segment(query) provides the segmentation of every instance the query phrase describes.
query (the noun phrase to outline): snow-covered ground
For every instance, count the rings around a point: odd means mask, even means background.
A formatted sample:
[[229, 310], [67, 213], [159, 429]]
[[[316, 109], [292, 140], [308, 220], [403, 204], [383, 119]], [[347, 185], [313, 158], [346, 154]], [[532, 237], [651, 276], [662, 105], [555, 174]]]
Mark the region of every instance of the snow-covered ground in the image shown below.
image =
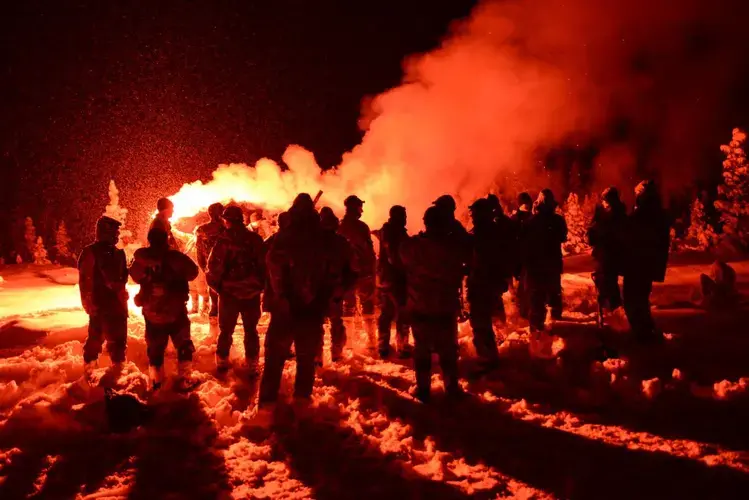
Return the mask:
[[[256, 386], [239, 367], [225, 381], [215, 378], [213, 333], [201, 317], [193, 320], [197, 375], [203, 383], [190, 394], [180, 394], [168, 388], [154, 396], [147, 395], [144, 325], [136, 310], [129, 323], [128, 363], [116, 387], [148, 402], [153, 414], [148, 424], [127, 434], [109, 433], [102, 389], [82, 385], [82, 349], [88, 317], [81, 311], [74, 271], [49, 267], [2, 268], [0, 284], [0, 498], [462, 498], [745, 498], [749, 487], [749, 306], [728, 312], [708, 312], [693, 306], [699, 275], [708, 265], [679, 263], [670, 269], [666, 283], [657, 286], [653, 296], [657, 320], [668, 338], [663, 346], [644, 348], [632, 344], [624, 333], [596, 329], [593, 288], [583, 259], [571, 260], [565, 280], [565, 319], [553, 326], [559, 358], [549, 363], [529, 359], [524, 325], [512, 325], [503, 332], [502, 365], [498, 372], [482, 379], [466, 378], [463, 383], [471, 398], [454, 407], [436, 397], [433, 406], [420, 405], [408, 395], [415, 381], [410, 362], [372, 360], [356, 344], [340, 365], [326, 364], [318, 373], [312, 409], [304, 419], [282, 419], [273, 431], [251, 425]], [[468, 375], [474, 367], [470, 327], [461, 325], [461, 369]], [[744, 299], [749, 291], [749, 262], [735, 263]], [[286, 367], [283, 391], [288, 398], [295, 367], [292, 361]], [[599, 362], [601, 338], [613, 350], [614, 358]], [[233, 356], [239, 361], [242, 356], [241, 327], [236, 330]], [[176, 358], [170, 346], [166, 370], [175, 372]], [[97, 375], [106, 377], [108, 358], [104, 354]], [[434, 375], [435, 392], [442, 385]]]

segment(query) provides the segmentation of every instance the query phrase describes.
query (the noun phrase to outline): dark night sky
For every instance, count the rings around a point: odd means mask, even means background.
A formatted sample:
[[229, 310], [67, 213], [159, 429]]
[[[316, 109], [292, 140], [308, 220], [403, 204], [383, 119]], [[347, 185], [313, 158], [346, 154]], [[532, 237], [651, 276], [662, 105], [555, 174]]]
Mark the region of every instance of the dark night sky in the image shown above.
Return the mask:
[[[289, 143], [297, 143], [314, 151], [321, 165], [333, 166], [361, 137], [357, 124], [362, 99], [399, 83], [404, 56], [435, 47], [453, 19], [467, 15], [473, 1], [429, 2], [313, 2], [295, 1], [139, 2], [64, 1], [58, 2], [19, 2], [0, 19], [0, 109], [4, 110], [0, 128], [2, 233], [20, 216], [30, 215], [50, 225], [63, 217], [74, 233], [86, 230], [106, 204], [108, 179], [114, 178], [122, 193], [122, 205], [143, 215], [158, 196], [175, 192], [183, 182], [209, 177], [218, 163], [234, 161], [251, 162], [263, 156], [278, 158]], [[49, 228], [37, 228], [46, 236]]]
[[[29, 0], [6, 7], [0, 20], [0, 162], [0, 243], [7, 252], [14, 224], [28, 214], [36, 219], [38, 232], [49, 239], [54, 224], [64, 218], [74, 237], [89, 239], [92, 225], [107, 203], [107, 183], [113, 177], [122, 192], [122, 204], [142, 220], [159, 196], [173, 193], [185, 182], [208, 177], [218, 163], [253, 162], [263, 156], [279, 159], [287, 144], [299, 144], [314, 152], [321, 166], [337, 165], [341, 154], [359, 142], [361, 134], [357, 127], [362, 99], [400, 83], [404, 56], [434, 48], [447, 31], [451, 21], [468, 14], [475, 1], [459, 0], [436, 2], [425, 0], [362, 2], [288, 0], [269, 2], [244, 0], [207, 2], [79, 1], [50, 1]], [[738, 89], [739, 112], [747, 109], [744, 89]]]

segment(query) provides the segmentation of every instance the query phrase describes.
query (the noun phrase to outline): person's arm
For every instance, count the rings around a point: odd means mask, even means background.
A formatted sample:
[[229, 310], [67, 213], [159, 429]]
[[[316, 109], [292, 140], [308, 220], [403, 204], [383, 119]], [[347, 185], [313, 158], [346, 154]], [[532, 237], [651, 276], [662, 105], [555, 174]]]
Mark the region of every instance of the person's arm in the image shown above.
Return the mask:
[[82, 305], [87, 314], [92, 315], [97, 311], [93, 301], [94, 274], [96, 271], [96, 264], [93, 252], [88, 247], [82, 251], [78, 261], [79, 279], [79, 286]]
[[140, 284], [144, 283], [147, 279], [147, 267], [142, 260], [139, 255], [139, 251], [136, 251], [133, 261], [130, 267], [129, 272], [130, 276], [136, 284]]
[[180, 252], [172, 253], [174, 254], [173, 263], [174, 269], [178, 275], [187, 281], [192, 281], [197, 278], [199, 271], [198, 266], [186, 255]]
[[206, 276], [206, 280], [209, 286], [217, 292], [220, 291], [223, 275], [225, 263], [228, 255], [228, 246], [221, 241], [218, 241], [209, 255], [207, 263]]

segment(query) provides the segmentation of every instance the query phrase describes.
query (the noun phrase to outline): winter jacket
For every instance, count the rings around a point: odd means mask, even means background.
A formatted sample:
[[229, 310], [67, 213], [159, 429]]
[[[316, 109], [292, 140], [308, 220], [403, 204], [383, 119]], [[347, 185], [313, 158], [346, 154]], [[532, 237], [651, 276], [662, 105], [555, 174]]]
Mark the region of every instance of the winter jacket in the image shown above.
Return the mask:
[[511, 241], [505, 238], [497, 224], [493, 222], [487, 222], [474, 227], [470, 236], [471, 246], [471, 255], [468, 264], [468, 277], [467, 284], [469, 291], [476, 288], [506, 290], [508, 279], [511, 275], [513, 268], [511, 260]]
[[634, 210], [627, 218], [625, 226], [625, 266], [624, 275], [637, 276], [657, 282], [664, 282], [670, 246], [670, 221], [665, 212], [660, 206], [646, 205], [644, 206], [636, 206]]
[[332, 238], [327, 238], [319, 226], [319, 219], [309, 217], [305, 223], [294, 223], [289, 227], [276, 235], [266, 258], [271, 288], [274, 298], [271, 312], [290, 316], [296, 319], [309, 318], [321, 321], [328, 311], [330, 302], [334, 294], [341, 286], [340, 257], [336, 255], [336, 248]]
[[243, 226], [238, 226], [226, 230], [220, 236], [209, 256], [207, 265], [206, 278], [209, 286], [221, 295], [229, 295], [239, 299], [247, 299], [257, 297], [263, 290], [266, 275], [265, 262], [265, 246], [261, 237]]
[[375, 234], [380, 241], [380, 251], [377, 266], [379, 282], [379, 286], [384, 289], [392, 289], [405, 290], [405, 273], [400, 257], [399, 250], [401, 243], [409, 237], [406, 228], [392, 224], [391, 222], [386, 222]]
[[402, 242], [399, 252], [406, 273], [407, 291], [406, 309], [409, 315], [427, 317], [457, 317], [460, 310], [459, 291], [463, 278], [467, 255], [463, 246], [456, 242], [452, 235], [434, 235], [426, 233], [421, 233]]
[[566, 242], [568, 230], [564, 217], [554, 212], [553, 208], [542, 208], [528, 219], [524, 226], [521, 244], [521, 255], [523, 267], [530, 276], [562, 275], [563, 265], [561, 245]]
[[162, 216], [161, 214], [157, 214], [152, 221], [149, 227], [149, 231], [155, 228], [161, 229], [167, 233], [168, 237], [168, 241], [169, 247], [175, 250], [180, 250], [180, 246], [178, 242], [173, 233], [171, 223], [167, 218]]
[[194, 280], [198, 276], [199, 270], [196, 264], [186, 255], [170, 248], [164, 249], [148, 248], [139, 248], [135, 253], [133, 262], [130, 268], [130, 275], [136, 283], [141, 285], [140, 292], [135, 296], [136, 305], [142, 306], [144, 318], [149, 321], [156, 324], [166, 324], [173, 323], [186, 313], [186, 306], [189, 296], [188, 282]]
[[592, 256], [596, 262], [599, 271], [620, 275], [623, 271], [624, 245], [624, 233], [627, 219], [626, 208], [622, 205], [607, 211], [600, 206], [597, 207], [593, 220], [587, 234], [589, 243], [593, 249]]
[[207, 265], [210, 254], [224, 230], [222, 222], [217, 220], [208, 222], [197, 227], [195, 232], [197, 239], [196, 245], [197, 247], [197, 262], [200, 268], [204, 271], [207, 269]]
[[352, 252], [352, 268], [360, 278], [370, 277], [375, 275], [376, 258], [369, 228], [367, 224], [353, 216], [346, 214], [341, 221], [338, 233], [346, 238], [351, 246]]
[[78, 260], [80, 296], [84, 310], [90, 315], [94, 315], [98, 313], [114, 313], [127, 314], [127, 292], [125, 287], [128, 277], [126, 259], [124, 251], [107, 242], [99, 241], [84, 248]]

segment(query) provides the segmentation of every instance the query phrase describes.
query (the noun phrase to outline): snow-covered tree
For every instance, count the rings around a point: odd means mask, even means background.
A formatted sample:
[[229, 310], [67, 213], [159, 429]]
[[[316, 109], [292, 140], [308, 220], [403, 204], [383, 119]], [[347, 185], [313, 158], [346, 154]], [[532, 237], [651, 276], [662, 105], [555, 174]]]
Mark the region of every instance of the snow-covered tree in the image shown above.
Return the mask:
[[109, 197], [110, 201], [106, 208], [104, 215], [118, 221], [123, 225], [120, 228], [120, 235], [118, 243], [118, 248], [124, 248], [127, 244], [133, 234], [124, 228], [128, 211], [126, 208], [119, 206], [119, 191], [116, 186], [114, 180], [110, 180], [109, 189]]
[[47, 251], [44, 245], [43, 240], [41, 236], [38, 236], [36, 242], [33, 252], [33, 263], [41, 265], [50, 263], [48, 256]]
[[723, 165], [723, 184], [718, 187], [718, 198], [714, 205], [720, 214], [720, 220], [723, 226], [723, 231], [726, 236], [734, 238], [745, 245], [749, 245], [749, 171], [745, 153], [742, 146], [746, 139], [746, 134], [736, 127], [732, 134], [732, 141], [727, 145], [721, 146], [721, 150], [726, 156]]
[[692, 204], [690, 211], [690, 225], [688, 229], [682, 245], [684, 249], [705, 251], [714, 246], [717, 240], [717, 236], [714, 229], [707, 219], [704, 205], [698, 196]]
[[57, 262], [61, 261], [61, 259], [68, 260], [72, 258], [72, 254], [70, 250], [69, 245], [71, 240], [68, 234], [64, 221], [61, 221], [57, 229], [55, 236], [55, 247]]
[[26, 249], [28, 252], [29, 259], [33, 261], [34, 252], [36, 247], [37, 238], [36, 231], [33, 221], [31, 217], [26, 217], [24, 224], [25, 225], [24, 234], [24, 238], [26, 245]]
[[568, 238], [567, 242], [563, 244], [563, 251], [567, 254], [576, 254], [581, 253], [589, 249], [586, 238], [587, 229], [589, 225], [589, 220], [580, 205], [577, 193], [570, 193], [564, 206], [563, 213], [568, 229]]

